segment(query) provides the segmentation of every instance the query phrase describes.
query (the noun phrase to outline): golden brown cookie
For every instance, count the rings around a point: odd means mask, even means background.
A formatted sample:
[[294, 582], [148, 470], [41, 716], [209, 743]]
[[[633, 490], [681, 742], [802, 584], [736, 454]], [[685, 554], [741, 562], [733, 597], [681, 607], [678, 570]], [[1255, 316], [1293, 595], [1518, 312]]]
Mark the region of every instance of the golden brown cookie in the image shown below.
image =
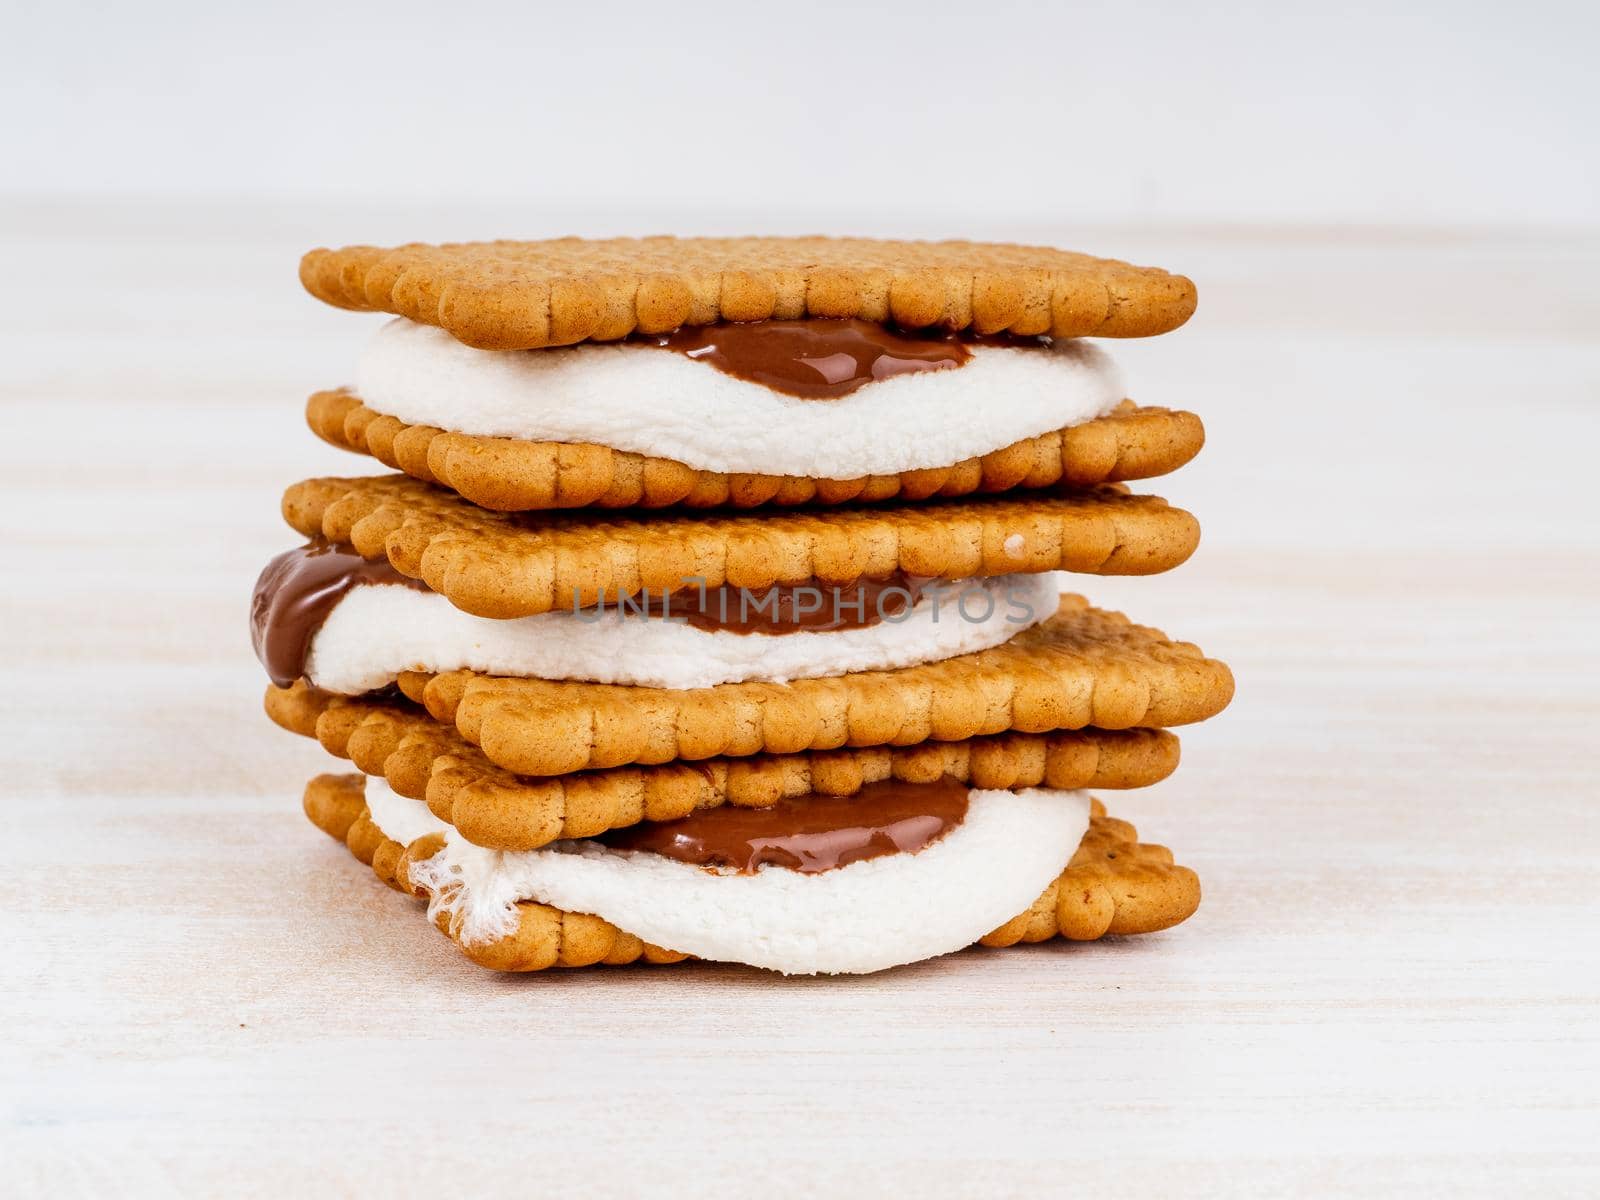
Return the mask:
[[925, 499], [1063, 485], [1082, 486], [1154, 477], [1176, 470], [1197, 455], [1205, 440], [1201, 419], [1189, 412], [1124, 404], [1107, 416], [1026, 440], [953, 466], [842, 480], [696, 470], [679, 462], [594, 445], [531, 441], [460, 433], [415, 425], [372, 411], [347, 389], [312, 394], [305, 415], [313, 432], [335, 446], [371, 456], [422, 481], [446, 486], [479, 506], [501, 512], [586, 507], [745, 507]]
[[817, 580], [828, 586], [896, 572], [951, 579], [1060, 569], [1095, 574], [1153, 574], [1178, 565], [1194, 551], [1200, 533], [1194, 517], [1156, 497], [1130, 495], [1114, 484], [1087, 490], [856, 508], [745, 514], [677, 512], [639, 518], [568, 512], [521, 514], [488, 512], [452, 494], [402, 475], [311, 479], [290, 487], [281, 502], [284, 518], [302, 534], [350, 544], [367, 559], [386, 556], [400, 573], [421, 579], [464, 611], [485, 617], [516, 618], [651, 591], [725, 585], [752, 589]]
[[1081, 596], [1063, 596], [1058, 614], [996, 648], [897, 670], [771, 683], [730, 683], [708, 688], [677, 690], [486, 676], [463, 670], [435, 676], [401, 675], [400, 688], [442, 722], [451, 722], [496, 764], [519, 775], [545, 776], [626, 765], [886, 745], [904, 746], [1017, 732], [1174, 726], [1206, 719], [1224, 708], [1234, 693], [1231, 672], [1191, 644], [1171, 642], [1158, 630], [1134, 625], [1121, 615], [1090, 608]]
[[467, 345], [489, 349], [540, 348], [713, 323], [809, 317], [861, 319], [913, 329], [938, 325], [988, 334], [1131, 337], [1163, 333], [1182, 325], [1194, 311], [1197, 293], [1189, 279], [1163, 271], [1051, 248], [968, 242], [912, 242], [851, 238], [654, 238], [641, 239], [516, 241], [312, 250], [300, 262], [300, 279], [310, 294], [341, 308], [389, 312], [445, 329]]
[[[1028, 909], [981, 939], [979, 945], [1002, 947], [1060, 937], [1079, 942], [1111, 934], [1138, 934], [1170, 928], [1194, 913], [1200, 901], [1199, 879], [1191, 869], [1176, 865], [1166, 847], [1139, 843], [1133, 825], [1110, 817], [1096, 799], [1088, 832], [1063, 872]], [[441, 912], [437, 927], [453, 938], [471, 961], [495, 970], [525, 972], [557, 966], [621, 965], [634, 962], [667, 963], [685, 960], [686, 955], [648, 944], [597, 917], [526, 901], [518, 903], [519, 928], [504, 938], [477, 945], [463, 944]], [[304, 793], [304, 811], [316, 826], [341, 842], [391, 888], [426, 896], [410, 884], [410, 866], [437, 854], [444, 844], [440, 835], [429, 835], [404, 846], [384, 836], [371, 821], [363, 796], [363, 775], [320, 775], [311, 780]]]
[[866, 784], [889, 778], [921, 783], [949, 775], [978, 788], [1136, 788], [1159, 782], [1176, 768], [1180, 751], [1177, 736], [1159, 729], [1087, 730], [1046, 734], [1009, 734], [957, 742], [928, 742], [917, 746], [842, 749], [836, 751], [601, 770], [544, 779], [523, 778], [498, 767], [450, 727], [403, 701], [339, 697], [297, 684], [287, 689], [268, 687], [267, 713], [283, 727], [317, 738], [331, 753], [348, 758], [366, 774], [384, 777], [396, 793], [426, 801], [431, 811], [475, 844], [506, 850], [535, 849], [557, 839], [588, 837], [636, 822], [670, 820], [723, 804], [764, 808], [784, 797], [811, 793], [851, 795]]

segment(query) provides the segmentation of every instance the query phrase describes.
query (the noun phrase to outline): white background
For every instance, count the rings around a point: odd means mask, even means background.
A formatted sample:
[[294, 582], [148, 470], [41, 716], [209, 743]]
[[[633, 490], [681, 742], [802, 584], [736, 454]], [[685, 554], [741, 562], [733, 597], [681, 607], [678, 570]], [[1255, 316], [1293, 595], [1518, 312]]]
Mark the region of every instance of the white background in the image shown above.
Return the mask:
[[[1580, 5], [919, 5], [902, 10], [751, 2], [725, 10], [325, 4], [8, 6], [0, 34], [0, 546], [0, 798], [0, 1164], [17, 1194], [366, 1195], [913, 1194], [1592, 1196], [1600, 1173], [1600, 804], [1594, 749], [1600, 721], [1600, 526], [1592, 482], [1600, 429], [1595, 17]], [[294, 265], [311, 245], [461, 236], [759, 230], [994, 236], [1113, 254], [1186, 272], [1200, 285], [1199, 313], [1171, 336], [1108, 345], [1139, 401], [1199, 412], [1208, 446], [1180, 473], [1137, 485], [1197, 514], [1205, 533], [1193, 560], [1158, 578], [1073, 579], [1097, 602], [1196, 642], [1234, 668], [1238, 696], [1218, 719], [1182, 731], [1183, 765], [1169, 781], [1106, 802], [1200, 873], [1206, 898], [1190, 922], [1149, 937], [966, 953], [859, 980], [787, 980], [713, 964], [501, 978], [480, 971], [297, 811], [304, 780], [341, 764], [267, 722], [244, 621], [250, 583], [267, 557], [293, 543], [276, 503], [293, 480], [377, 469], [313, 439], [299, 416], [306, 394], [345, 381], [374, 316], [332, 311], [300, 291]]]
[[1593, 224], [1600, 206], [1594, 132], [1600, 101], [1594, 60], [1600, 8], [1577, 0], [1506, 3], [866, 3], [599, 4], [335, 2], [98, 4], [36, 0], [8, 18], [0, 47], [0, 97], [8, 129], [0, 189], [12, 196], [139, 196], [359, 201], [526, 201], [525, 230], [681, 229], [733, 213], [743, 228], [835, 228], [840, 221], [943, 234], [1089, 222], [1571, 226]]

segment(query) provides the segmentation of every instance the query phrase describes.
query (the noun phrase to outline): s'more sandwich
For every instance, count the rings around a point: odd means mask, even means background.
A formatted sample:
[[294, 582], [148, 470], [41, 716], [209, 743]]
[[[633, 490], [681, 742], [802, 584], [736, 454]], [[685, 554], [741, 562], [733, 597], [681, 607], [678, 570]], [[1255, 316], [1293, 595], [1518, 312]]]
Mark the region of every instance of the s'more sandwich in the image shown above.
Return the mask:
[[268, 675], [267, 714], [359, 769], [310, 782], [305, 812], [392, 885], [426, 898], [433, 921], [475, 961], [503, 970], [704, 958], [797, 973], [873, 971], [984, 944], [1154, 931], [1184, 920], [1199, 903], [1199, 880], [1088, 794], [1156, 783], [1177, 766], [1176, 726], [1214, 716], [1233, 694], [1225, 665], [1059, 589], [1058, 574], [1151, 574], [1181, 564], [1199, 539], [1192, 515], [1121, 484], [1171, 471], [1197, 453], [1204, 435], [1193, 414], [1133, 404], [1094, 337], [1142, 336], [1177, 327], [1195, 307], [1192, 284], [1163, 272], [1041, 248], [844, 239], [659, 239], [351, 248], [307, 254], [300, 273], [308, 291], [339, 307], [395, 313], [361, 355], [355, 386], [313, 394], [306, 419], [322, 438], [395, 468], [399, 474], [304, 480], [283, 496], [284, 518], [308, 540], [265, 566], [252, 599], [252, 639]]

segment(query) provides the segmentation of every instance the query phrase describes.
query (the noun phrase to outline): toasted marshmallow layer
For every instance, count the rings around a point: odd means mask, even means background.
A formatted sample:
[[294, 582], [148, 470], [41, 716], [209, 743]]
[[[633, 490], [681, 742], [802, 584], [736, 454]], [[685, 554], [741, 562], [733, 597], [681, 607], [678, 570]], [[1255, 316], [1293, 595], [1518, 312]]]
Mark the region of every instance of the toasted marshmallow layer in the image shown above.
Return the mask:
[[1029, 906], [1066, 866], [1088, 827], [1090, 804], [1087, 792], [1032, 789], [1017, 792], [973, 790], [964, 822], [919, 852], [888, 854], [812, 875], [769, 864], [748, 875], [713, 871], [646, 852], [613, 850], [589, 840], [564, 841], [536, 851], [504, 852], [473, 845], [427, 811], [422, 802], [398, 796], [379, 778], [365, 781], [372, 821], [396, 842], [442, 831], [447, 844], [435, 857], [412, 867], [411, 879], [431, 892], [430, 916], [445, 911], [464, 942], [475, 945], [505, 936], [517, 929], [516, 902], [530, 899], [572, 912], [596, 915], [650, 943], [709, 960], [739, 962], [788, 974], [867, 973], [964, 949]]
[[608, 609], [601, 614], [560, 611], [509, 620], [477, 617], [458, 610], [443, 595], [395, 585], [357, 586], [340, 600], [312, 641], [304, 672], [314, 687], [352, 695], [385, 686], [406, 670], [441, 673], [462, 668], [495, 675], [685, 689], [742, 681], [776, 682], [860, 671], [895, 669], [991, 648], [1049, 617], [1057, 607], [1057, 586], [1051, 574], [1002, 576], [950, 584], [929, 591], [908, 611], [865, 628], [774, 635], [710, 632], [673, 620]]
[[1036, 349], [973, 345], [970, 362], [956, 369], [920, 372], [874, 381], [845, 397], [819, 401], [786, 395], [670, 351], [624, 343], [535, 350], [488, 351], [469, 348], [441, 330], [397, 318], [379, 330], [360, 358], [356, 389], [367, 407], [409, 423], [478, 435], [597, 445], [678, 461], [699, 470], [840, 479], [948, 466], [1044, 433], [1082, 423], [1112, 410], [1124, 394], [1109, 357], [1086, 341], [1063, 340]]

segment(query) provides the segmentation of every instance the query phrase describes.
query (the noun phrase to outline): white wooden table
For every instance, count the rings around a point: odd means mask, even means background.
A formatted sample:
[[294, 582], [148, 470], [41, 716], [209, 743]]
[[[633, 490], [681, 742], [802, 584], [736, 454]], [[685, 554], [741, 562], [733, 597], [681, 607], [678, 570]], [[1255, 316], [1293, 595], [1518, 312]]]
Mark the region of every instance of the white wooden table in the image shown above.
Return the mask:
[[314, 441], [299, 423], [305, 393], [347, 378], [368, 320], [322, 309], [297, 291], [294, 257], [310, 244], [440, 233], [406, 213], [14, 208], [1, 214], [0, 381], [4, 394], [3, 788], [8, 800], [0, 922], [0, 1166], [8, 1194], [569, 1193], [914, 1187], [918, 1193], [1282, 1193], [1595, 1194], [1600, 1188], [1599, 734], [1600, 509], [1592, 486], [1600, 444], [1600, 244], [1592, 239], [1017, 231], [1183, 269], [1201, 282], [1201, 314], [1177, 336], [1119, 347], [1135, 396], [1200, 411], [1212, 438], [1198, 462], [1154, 488], [1201, 516], [1206, 539], [1192, 563], [1161, 579], [1084, 581], [1095, 598], [1195, 641], [1234, 665], [1240, 691], [1230, 712], [1184, 737], [1185, 765], [1163, 785], [1109, 803], [1201, 872], [1207, 896], [1195, 920], [1152, 938], [966, 954], [864, 980], [789, 980], [709, 965], [504, 978], [480, 972], [299, 814], [300, 785], [332, 760], [265, 721], [245, 629], [246, 596], [260, 562], [293, 539], [275, 514], [281, 487], [305, 475], [369, 468]]

